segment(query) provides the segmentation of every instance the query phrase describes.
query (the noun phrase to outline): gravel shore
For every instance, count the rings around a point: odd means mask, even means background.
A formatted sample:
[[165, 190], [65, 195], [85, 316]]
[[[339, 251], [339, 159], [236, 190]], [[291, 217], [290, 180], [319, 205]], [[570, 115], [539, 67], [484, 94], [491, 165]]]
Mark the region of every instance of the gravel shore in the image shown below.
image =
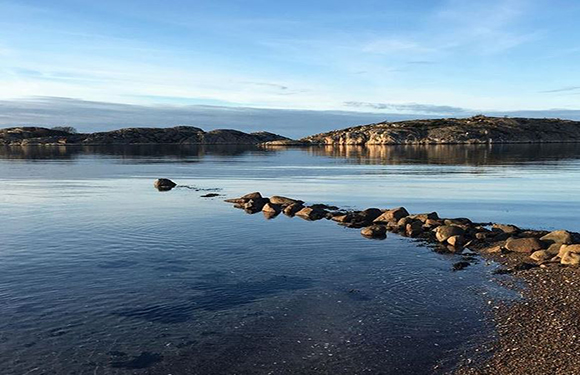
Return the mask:
[[580, 269], [551, 265], [546, 268], [537, 268], [516, 272], [514, 281], [522, 280], [525, 284], [523, 291], [523, 299], [508, 303], [499, 303], [494, 310], [493, 316], [497, 329], [497, 341], [485, 344], [475, 352], [462, 358], [461, 364], [455, 373], [457, 375], [489, 374], [498, 375], [538, 374], [545, 375], [561, 374], [572, 375], [580, 374]]

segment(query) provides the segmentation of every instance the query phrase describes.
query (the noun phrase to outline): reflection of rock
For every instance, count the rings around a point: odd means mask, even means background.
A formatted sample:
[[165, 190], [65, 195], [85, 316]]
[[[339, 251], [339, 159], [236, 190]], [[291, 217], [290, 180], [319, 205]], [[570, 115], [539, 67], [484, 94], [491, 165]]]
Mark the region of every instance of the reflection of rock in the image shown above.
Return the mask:
[[163, 178], [159, 178], [161, 179], [157, 179], [154, 183], [154, 187], [160, 191], [168, 191], [172, 189], [176, 186], [178, 185], [169, 179]]

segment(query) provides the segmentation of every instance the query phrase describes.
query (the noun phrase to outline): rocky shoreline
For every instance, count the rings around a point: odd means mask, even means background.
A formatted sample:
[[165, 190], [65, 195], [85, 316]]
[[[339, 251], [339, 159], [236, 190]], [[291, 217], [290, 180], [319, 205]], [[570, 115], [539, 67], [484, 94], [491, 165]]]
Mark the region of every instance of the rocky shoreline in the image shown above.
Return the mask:
[[262, 212], [267, 219], [272, 219], [282, 213], [288, 216], [295, 216], [312, 221], [327, 219], [350, 228], [358, 228], [364, 237], [374, 239], [385, 239], [390, 232], [409, 237], [432, 244], [435, 251], [458, 254], [461, 260], [453, 264], [452, 271], [459, 271], [471, 265], [479, 257], [492, 260], [503, 266], [494, 272], [499, 279], [509, 274], [524, 282], [525, 286], [521, 289], [523, 299], [512, 301], [489, 301], [491, 314], [497, 330], [497, 338], [465, 352], [458, 360], [458, 365], [451, 373], [457, 375], [576, 374], [580, 366], [580, 295], [577, 290], [580, 284], [580, 233], [559, 230], [555, 231], [525, 230], [509, 224], [489, 223], [476, 223], [466, 218], [442, 218], [436, 212], [411, 214], [403, 207], [388, 209], [371, 208], [360, 211], [346, 210], [323, 204], [306, 205], [301, 200], [278, 196], [264, 197], [258, 191], [225, 201], [250, 214]]
[[554, 119], [524, 118], [490, 117], [479, 115], [468, 118], [457, 118], [414, 120], [395, 122], [385, 122], [359, 126], [317, 134], [297, 140], [277, 140], [266, 143], [267, 146], [297, 146], [320, 145], [401, 145], [424, 144], [493, 144], [524, 143], [563, 143], [580, 142], [580, 121]]
[[0, 145], [13, 146], [36, 145], [98, 145], [171, 144], [218, 145], [255, 145], [267, 142], [288, 140], [288, 138], [276, 134], [265, 132], [246, 133], [235, 130], [223, 129], [206, 132], [199, 128], [187, 126], [179, 126], [171, 128], [127, 128], [107, 132], [87, 133], [70, 133], [66, 131], [37, 127], [19, 127], [0, 129]]

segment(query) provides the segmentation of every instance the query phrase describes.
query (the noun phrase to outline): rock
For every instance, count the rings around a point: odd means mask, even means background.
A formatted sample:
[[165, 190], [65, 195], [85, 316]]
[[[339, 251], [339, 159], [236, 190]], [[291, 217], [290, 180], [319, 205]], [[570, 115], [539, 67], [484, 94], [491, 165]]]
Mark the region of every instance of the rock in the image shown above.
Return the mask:
[[205, 194], [200, 197], [208, 198], [215, 197], [217, 197], [221, 195], [217, 193], [207, 193], [209, 194]]
[[354, 219], [354, 215], [351, 213], [345, 213], [347, 214], [337, 215], [332, 217], [332, 220], [341, 223], [345, 223], [350, 222]]
[[383, 211], [377, 208], [369, 208], [362, 211], [358, 214], [358, 217], [362, 220], [370, 222], [372, 222], [376, 219], [383, 214]]
[[283, 211], [285, 215], [289, 216], [293, 216], [299, 211], [303, 209], [304, 207], [302, 203], [294, 203], [285, 207]]
[[174, 188], [174, 187], [178, 185], [169, 179], [163, 178], [159, 178], [161, 179], [157, 179], [154, 183], [154, 187], [160, 191], [168, 191]]
[[327, 211], [317, 208], [307, 207], [305, 207], [300, 210], [295, 215], [300, 217], [306, 220], [318, 220], [323, 219], [326, 215]]
[[544, 249], [544, 245], [536, 238], [531, 237], [525, 238], [520, 238], [510, 237], [507, 241], [505, 245], [506, 249], [513, 252], [526, 253], [532, 253], [532, 252]]
[[456, 235], [463, 235], [465, 231], [461, 228], [457, 226], [449, 226], [445, 225], [447, 226], [441, 226], [437, 228], [436, 229], [436, 237], [439, 242], [445, 242], [449, 238]]
[[283, 206], [286, 206], [297, 203], [302, 204], [305, 202], [298, 200], [281, 196], [271, 196], [269, 199], [271, 203]]
[[562, 245], [557, 256], [562, 259], [564, 255], [569, 252], [573, 253], [580, 254], [580, 244], [576, 244], [572, 245]]
[[443, 225], [443, 223], [441, 220], [435, 219], [427, 219], [426, 221], [425, 219], [424, 226], [428, 229], [432, 229], [437, 227]]
[[552, 258], [552, 254], [551, 256], [546, 250], [539, 250], [534, 252], [530, 255], [530, 257], [531, 259], [537, 262], [543, 262], [547, 261]]
[[455, 219], [445, 219], [444, 221], [444, 225], [454, 225], [463, 227], [465, 230], [470, 224], [471, 226], [471, 222], [469, 219], [463, 218], [459, 218]]
[[420, 235], [423, 231], [423, 225], [421, 221], [417, 220], [410, 222], [406, 225], [405, 230], [406, 234], [411, 237], [416, 237]]
[[230, 199], [225, 199], [224, 202], [236, 204], [240, 205], [245, 203], [249, 200], [245, 199], [239, 198], [232, 198]]
[[397, 221], [396, 220], [396, 224], [399, 229], [406, 229], [406, 226], [414, 221], [412, 219], [408, 217], [404, 217]]
[[380, 223], [397, 222], [404, 217], [409, 216], [409, 214], [407, 210], [403, 207], [398, 207], [400, 208], [391, 209], [386, 211], [379, 216], [373, 221], [376, 223]]
[[513, 225], [495, 224], [493, 224], [492, 228], [505, 233], [510, 234], [514, 234], [519, 232], [520, 230], [519, 228]]
[[281, 206], [268, 202], [262, 207], [262, 211], [265, 212], [271, 213], [278, 214], [281, 212]]
[[564, 254], [564, 255], [561, 259], [561, 264], [566, 265], [575, 266], [579, 266], [580, 264], [580, 254], [578, 253], [574, 253], [569, 251]]
[[448, 238], [447, 241], [448, 244], [454, 247], [462, 247], [465, 243], [465, 238], [461, 235], [455, 235]]
[[551, 243], [570, 244], [573, 242], [573, 237], [571, 233], [567, 231], [563, 230], [558, 230], [549, 233], [540, 238], [543, 241]]
[[239, 198], [243, 200], [257, 199], [261, 199], [263, 198], [260, 192], [254, 192], [245, 195]]
[[377, 224], [366, 227], [361, 230], [361, 234], [366, 237], [373, 238], [386, 238], [386, 227], [382, 225], [375, 225]]
[[463, 261], [461, 261], [454, 264], [453, 265], [453, 270], [456, 271], [462, 270], [471, 265], [469, 262]]
[[264, 216], [267, 220], [269, 220], [273, 219], [279, 215], [281, 211], [262, 211]]
[[255, 198], [253, 199], [249, 199], [243, 206], [247, 211], [256, 212], [261, 211], [264, 206], [264, 205], [268, 203], [268, 199], [262, 198]]
[[410, 218], [414, 220], [419, 220], [424, 223], [428, 220], [438, 220], [439, 218], [437, 212], [432, 212], [428, 213], [424, 213], [420, 214], [409, 215]]
[[563, 142], [573, 140], [580, 139], [580, 123], [575, 121], [554, 119], [511, 118], [480, 116], [475, 116], [470, 118], [420, 119], [392, 122], [385, 122], [359, 126], [317, 134], [301, 139], [301, 143], [312, 144], [343, 145], [427, 144], [432, 143], [444, 144], [519, 143], [535, 143], [541, 141]]
[[550, 245], [546, 251], [552, 256], [556, 256], [559, 254], [560, 250], [563, 245], [559, 243], [554, 243]]

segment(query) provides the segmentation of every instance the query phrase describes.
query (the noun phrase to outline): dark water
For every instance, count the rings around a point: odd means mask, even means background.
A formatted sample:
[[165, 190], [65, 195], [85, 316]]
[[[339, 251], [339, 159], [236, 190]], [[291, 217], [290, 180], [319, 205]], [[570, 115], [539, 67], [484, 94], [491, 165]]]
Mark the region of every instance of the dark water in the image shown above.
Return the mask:
[[[490, 299], [515, 297], [494, 282], [491, 273], [495, 266], [482, 261], [458, 273], [450, 266], [462, 256], [439, 254], [413, 240], [393, 235], [383, 241], [364, 240], [356, 230], [342, 228], [329, 221], [311, 222], [283, 217], [267, 221], [261, 214], [247, 215], [221, 200], [259, 189], [266, 195], [288, 195], [314, 203], [322, 202], [355, 208], [405, 206], [412, 212], [437, 211], [443, 216], [467, 216], [475, 220], [509, 222], [525, 227], [579, 229], [580, 144], [531, 146], [328, 148], [272, 150], [232, 147], [17, 148], [0, 149], [0, 368], [2, 374], [235, 374], [345, 373], [432, 374], [434, 366], [449, 368], [458, 354], [494, 332], [484, 317]], [[183, 187], [161, 194], [151, 187], [156, 177], [170, 177], [182, 185], [219, 192], [223, 197], [200, 198], [205, 192]]]

